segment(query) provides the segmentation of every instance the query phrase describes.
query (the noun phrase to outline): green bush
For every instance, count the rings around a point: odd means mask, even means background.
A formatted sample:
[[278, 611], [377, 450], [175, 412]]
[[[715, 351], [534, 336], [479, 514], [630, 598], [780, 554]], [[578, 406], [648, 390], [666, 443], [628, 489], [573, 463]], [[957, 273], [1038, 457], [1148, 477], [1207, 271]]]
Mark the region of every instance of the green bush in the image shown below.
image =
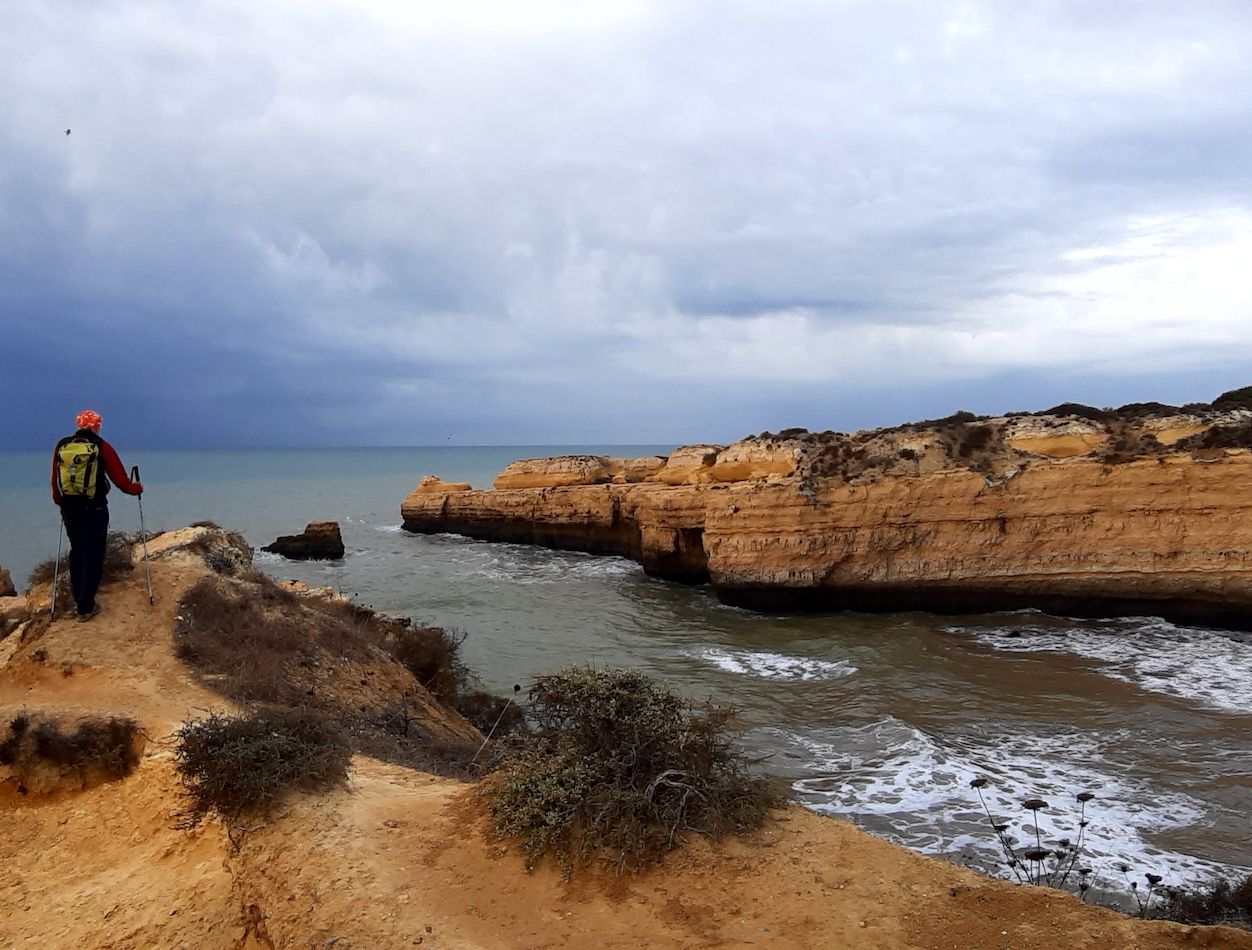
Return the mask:
[[782, 798], [771, 782], [749, 772], [749, 761], [732, 747], [730, 730], [736, 716], [731, 709], [688, 701], [638, 671], [573, 668], [538, 678], [530, 692], [533, 733], [518, 741], [483, 787], [494, 829], [504, 837], [519, 839], [529, 867], [545, 855], [555, 858], [564, 873], [594, 856], [620, 868], [636, 868], [657, 860], [689, 831], [715, 836], [755, 829]]
[[290, 790], [321, 790], [345, 780], [351, 752], [347, 741], [339, 726], [323, 715], [307, 710], [263, 711], [244, 716], [210, 714], [207, 718], [184, 723], [177, 733], [177, 770], [192, 801], [184, 816], [184, 826], [193, 827], [214, 811], [229, 823], [246, 816], [268, 812]]

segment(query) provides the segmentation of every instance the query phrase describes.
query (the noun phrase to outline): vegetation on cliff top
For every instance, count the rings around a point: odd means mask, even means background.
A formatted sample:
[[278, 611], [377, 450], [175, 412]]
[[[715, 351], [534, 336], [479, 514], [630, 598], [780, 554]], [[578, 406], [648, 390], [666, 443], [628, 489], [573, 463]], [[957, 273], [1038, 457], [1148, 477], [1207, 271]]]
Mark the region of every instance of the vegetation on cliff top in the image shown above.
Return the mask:
[[[460, 698], [471, 694], [469, 674], [457, 660], [458, 640], [439, 628], [414, 628], [407, 620], [391, 617], [334, 597], [303, 596], [281, 586], [260, 573], [251, 571], [240, 577], [206, 576], [187, 590], [180, 601], [175, 651], [215, 689], [252, 708], [319, 711], [343, 727], [355, 749], [385, 760], [447, 774], [463, 774], [479, 745], [468, 731], [449, 731], [440, 716], [430, 716], [429, 695], [455, 709]], [[477, 711], [490, 706], [474, 696]]]
[[[1105, 463], [1116, 464], [1175, 451], [1190, 452], [1224, 448], [1252, 448], [1252, 423], [1224, 415], [1234, 410], [1252, 410], [1252, 386], [1223, 393], [1211, 403], [1192, 403], [1179, 407], [1156, 402], [1136, 402], [1113, 408], [1098, 408], [1069, 401], [1038, 412], [1008, 412], [998, 419], [962, 410], [947, 416], [848, 434], [834, 431], [814, 432], [797, 427], [748, 437], [759, 441], [788, 441], [799, 445], [796, 473], [804, 485], [821, 478], [849, 481], [884, 474], [910, 474], [964, 468], [994, 479], [1008, 478], [1040, 456], [1019, 442], [1023, 426], [1036, 441], [1050, 430], [1063, 433], [1067, 422], [1077, 421], [1094, 427], [1094, 442], [1085, 452]], [[1154, 421], [1181, 415], [1210, 426], [1204, 431], [1169, 445], [1159, 441]]]
[[[1153, 401], [1130, 403], [1117, 407], [1099, 408], [1076, 402], [1065, 402], [1043, 410], [1033, 411], [1009, 411], [1003, 414], [1008, 418], [1067, 416], [1101, 423], [1159, 418], [1182, 414], [1203, 415], [1243, 409], [1252, 411], [1252, 385], [1222, 393], [1210, 403], [1194, 402], [1176, 406]], [[880, 429], [872, 432], [890, 432], [903, 430], [940, 429], [988, 421], [992, 416], [976, 414], [967, 410], [959, 410], [948, 416], [905, 423]], [[762, 440], [781, 440], [799, 438], [833, 438], [846, 434], [830, 430], [814, 433], [803, 427], [785, 428], [776, 434], [768, 431], [746, 438]]]
[[690, 831], [715, 837], [757, 828], [771, 808], [783, 799], [770, 780], [751, 774], [749, 761], [733, 747], [730, 734], [736, 716], [732, 709], [684, 700], [667, 687], [634, 670], [572, 668], [537, 678], [529, 694], [535, 731], [512, 747], [482, 789], [493, 825], [499, 835], [519, 841], [529, 867], [544, 856], [554, 858], [567, 876], [579, 864], [597, 858], [616, 868], [637, 868], [660, 859]]
[[183, 724], [177, 733], [177, 769], [191, 800], [181, 819], [183, 827], [195, 827], [209, 814], [215, 812], [229, 825], [245, 817], [269, 811], [288, 791], [324, 789], [346, 780], [351, 748], [342, 730], [325, 715], [311, 710], [264, 710], [240, 717], [215, 714]]
[[0, 743], [0, 765], [6, 768], [19, 794], [48, 792], [68, 786], [85, 788], [100, 782], [124, 778], [138, 765], [143, 745], [143, 736], [137, 723], [129, 717], [91, 717], [80, 720], [71, 731], [56, 718], [33, 712], [25, 712], [11, 718], [5, 737]]

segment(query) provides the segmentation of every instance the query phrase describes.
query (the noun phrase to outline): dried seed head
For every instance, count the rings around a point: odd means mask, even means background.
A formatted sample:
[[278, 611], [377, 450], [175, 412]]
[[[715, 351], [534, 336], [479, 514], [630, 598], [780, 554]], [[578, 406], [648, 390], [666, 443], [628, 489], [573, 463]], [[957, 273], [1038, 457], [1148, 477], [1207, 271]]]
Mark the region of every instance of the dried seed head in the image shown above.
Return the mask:
[[1035, 861], [1041, 861], [1051, 854], [1050, 849], [1038, 848], [1032, 848], [1025, 851], [1024, 855], [1028, 860]]
[[1035, 798], [1028, 799], [1023, 803], [1023, 807], [1032, 811], [1036, 811], [1048, 808], [1047, 802], [1041, 799]]
[[984, 787], [987, 783], [987, 779], [984, 777], [978, 777], [972, 780], [971, 780], [969, 784], [971, 788], [978, 789]]
[[1093, 793], [1084, 791], [1080, 793], [1076, 796], [1079, 802], [1084, 803], [1092, 800], [1095, 796]]
[[1161, 882], [1162, 878], [1160, 875], [1150, 873], [1146, 873], [1145, 878], [1149, 884], [1154, 887]]

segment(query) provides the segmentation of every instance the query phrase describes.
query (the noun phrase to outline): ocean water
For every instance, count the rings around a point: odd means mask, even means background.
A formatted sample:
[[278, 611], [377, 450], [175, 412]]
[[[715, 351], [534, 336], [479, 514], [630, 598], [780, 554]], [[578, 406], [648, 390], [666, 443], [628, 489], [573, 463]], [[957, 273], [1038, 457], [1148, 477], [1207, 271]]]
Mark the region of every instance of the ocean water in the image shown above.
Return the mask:
[[[489, 689], [501, 692], [570, 663], [641, 667], [688, 694], [733, 703], [744, 713], [743, 744], [791, 784], [796, 800], [915, 849], [995, 871], [1004, 864], [970, 779], [985, 776], [987, 805], [1020, 841], [1035, 836], [1022, 800], [1038, 796], [1050, 803], [1039, 820], [1044, 839], [1077, 837], [1077, 793], [1089, 791], [1086, 861], [1105, 890], [1124, 886], [1124, 874], [1161, 873], [1169, 884], [1195, 883], [1221, 872], [1247, 873], [1252, 855], [1252, 637], [1175, 625], [1153, 618], [1078, 621], [1030, 612], [951, 617], [924, 614], [771, 616], [725, 607], [707, 589], [654, 581], [630, 561], [401, 531], [399, 503], [425, 473], [486, 488], [499, 469], [516, 458], [592, 451], [631, 455], [668, 452], [669, 446], [592, 448], [543, 446], [251, 452], [155, 452], [123, 455], [145, 475], [144, 515], [148, 530], [174, 528], [205, 517], [242, 532], [256, 546], [319, 519], [339, 520], [348, 551], [342, 562], [297, 563], [259, 552], [256, 564], [273, 575], [332, 586], [365, 604], [465, 632], [464, 656]], [[0, 455], [0, 561], [21, 582], [31, 565], [55, 553], [57, 520], [47, 495], [44, 455]], [[117, 494], [112, 503], [115, 528], [138, 528], [135, 500]]]

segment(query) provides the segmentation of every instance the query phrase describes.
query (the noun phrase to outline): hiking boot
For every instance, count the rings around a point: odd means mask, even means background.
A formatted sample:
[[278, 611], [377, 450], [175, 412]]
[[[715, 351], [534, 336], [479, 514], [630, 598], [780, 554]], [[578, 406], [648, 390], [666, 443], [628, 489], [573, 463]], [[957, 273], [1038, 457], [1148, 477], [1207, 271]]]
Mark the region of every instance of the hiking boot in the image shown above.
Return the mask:
[[95, 603], [90, 611], [86, 613], [81, 613], [77, 614], [77, 622], [86, 622], [90, 620], [100, 613], [101, 609], [101, 605], [99, 603]]

